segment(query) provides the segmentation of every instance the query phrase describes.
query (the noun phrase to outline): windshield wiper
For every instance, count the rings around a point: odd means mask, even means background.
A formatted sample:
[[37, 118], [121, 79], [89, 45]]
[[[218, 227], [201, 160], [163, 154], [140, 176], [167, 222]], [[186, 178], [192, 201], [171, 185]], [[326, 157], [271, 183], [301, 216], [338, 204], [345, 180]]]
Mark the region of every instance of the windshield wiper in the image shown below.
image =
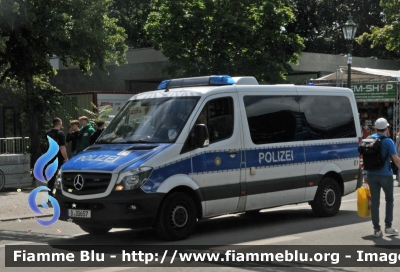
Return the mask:
[[122, 143], [130, 143], [128, 144], [135, 143], [154, 143], [150, 141], [140, 140], [136, 140], [138, 141], [126, 141]]

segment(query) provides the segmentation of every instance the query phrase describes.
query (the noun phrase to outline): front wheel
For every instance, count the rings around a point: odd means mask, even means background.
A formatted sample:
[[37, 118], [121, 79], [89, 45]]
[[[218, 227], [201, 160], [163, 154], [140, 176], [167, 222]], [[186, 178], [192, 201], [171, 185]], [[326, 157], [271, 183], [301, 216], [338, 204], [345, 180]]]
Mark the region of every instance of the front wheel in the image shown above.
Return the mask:
[[99, 235], [108, 233], [111, 228], [107, 227], [95, 227], [84, 225], [79, 225], [80, 228], [84, 231], [90, 234], [95, 235]]
[[195, 227], [197, 219], [197, 210], [193, 199], [186, 194], [180, 192], [176, 192], [169, 195], [162, 205], [155, 225], [155, 229], [159, 237], [169, 240], [181, 240], [187, 238], [193, 231]]
[[340, 188], [336, 180], [332, 178], [324, 178], [321, 182], [317, 190], [314, 200], [310, 203], [313, 211], [317, 216], [324, 217], [328, 217], [333, 216], [337, 214], [341, 205], [341, 200], [342, 196]]

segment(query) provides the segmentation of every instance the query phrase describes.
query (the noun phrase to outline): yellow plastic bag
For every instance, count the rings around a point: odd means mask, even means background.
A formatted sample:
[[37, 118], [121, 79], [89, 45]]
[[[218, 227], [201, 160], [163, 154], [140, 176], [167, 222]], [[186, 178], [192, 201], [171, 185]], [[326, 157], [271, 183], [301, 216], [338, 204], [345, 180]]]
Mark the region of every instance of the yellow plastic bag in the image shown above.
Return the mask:
[[358, 215], [361, 217], [366, 218], [371, 216], [371, 196], [369, 187], [361, 187], [357, 189], [357, 207]]

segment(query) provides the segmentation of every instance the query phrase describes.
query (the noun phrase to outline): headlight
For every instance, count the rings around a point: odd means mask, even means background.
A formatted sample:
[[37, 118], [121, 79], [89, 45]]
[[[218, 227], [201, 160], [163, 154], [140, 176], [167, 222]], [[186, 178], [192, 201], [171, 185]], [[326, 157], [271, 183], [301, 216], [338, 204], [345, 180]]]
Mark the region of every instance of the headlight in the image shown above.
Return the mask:
[[59, 172], [56, 178], [55, 185], [55, 189], [60, 190], [61, 190], [62, 174], [61, 170], [59, 170]]
[[144, 184], [146, 182], [152, 171], [152, 167], [138, 167], [140, 168], [135, 168], [128, 171], [122, 172], [119, 176], [116, 185], [114, 189], [116, 191], [132, 190], [138, 188]]

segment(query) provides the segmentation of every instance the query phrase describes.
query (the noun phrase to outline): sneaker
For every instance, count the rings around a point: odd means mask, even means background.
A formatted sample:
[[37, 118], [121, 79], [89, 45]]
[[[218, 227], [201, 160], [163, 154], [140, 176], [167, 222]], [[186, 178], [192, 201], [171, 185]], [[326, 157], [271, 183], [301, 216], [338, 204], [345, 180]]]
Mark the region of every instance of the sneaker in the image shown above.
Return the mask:
[[388, 234], [395, 235], [399, 235], [399, 231], [397, 229], [391, 228], [385, 228], [385, 233]]
[[383, 235], [381, 230], [377, 231], [375, 229], [374, 234], [374, 236], [377, 237], [382, 237]]

